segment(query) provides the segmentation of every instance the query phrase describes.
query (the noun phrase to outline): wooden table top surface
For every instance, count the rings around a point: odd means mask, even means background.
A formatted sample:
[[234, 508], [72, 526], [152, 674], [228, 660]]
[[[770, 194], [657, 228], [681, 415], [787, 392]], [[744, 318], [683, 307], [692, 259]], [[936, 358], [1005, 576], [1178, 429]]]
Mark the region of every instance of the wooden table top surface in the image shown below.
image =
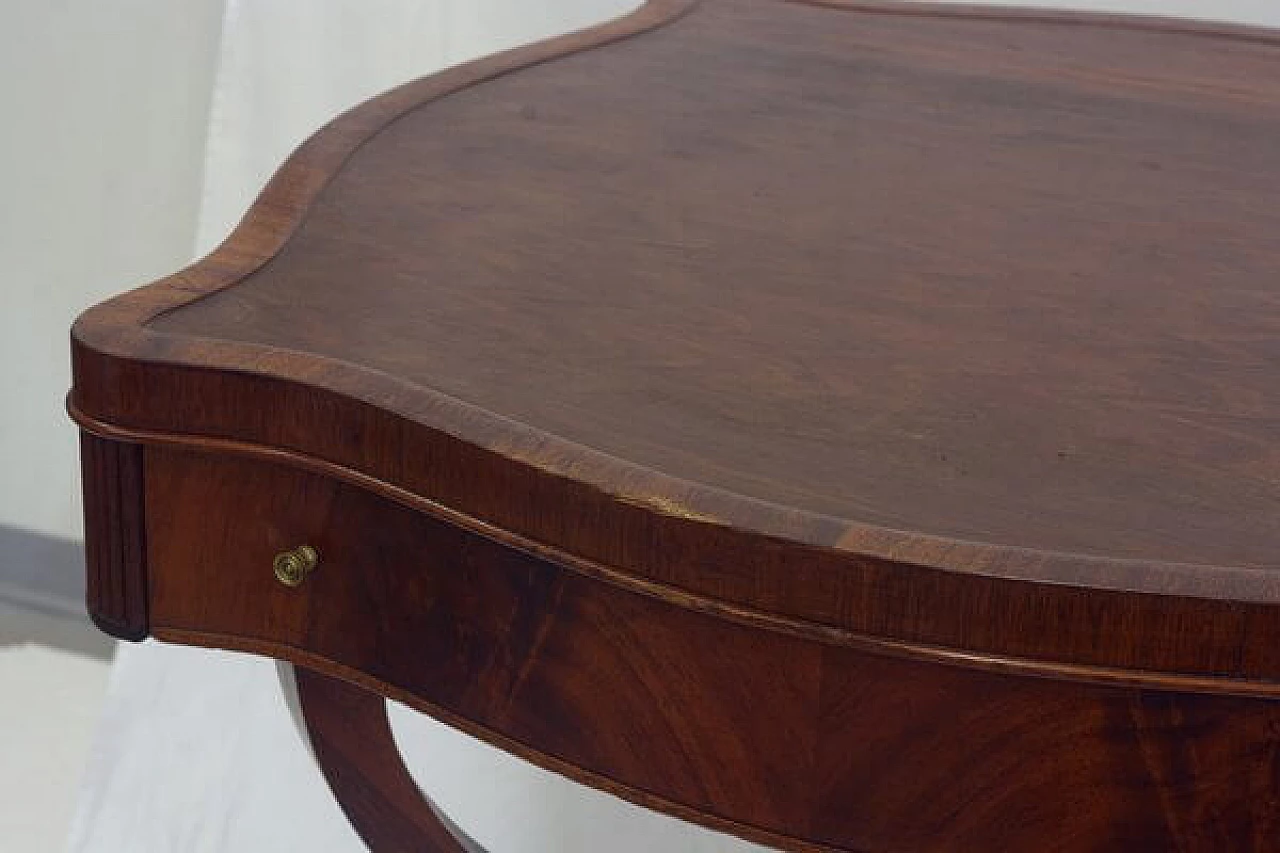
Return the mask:
[[[129, 431], [198, 435], [309, 456], [541, 545], [737, 605], [910, 640], [1098, 663], [1248, 675], [1280, 671], [1274, 652], [1240, 650], [1276, 635], [1280, 574], [1280, 38], [1267, 32], [1120, 19], [763, 0], [711, 0], [698, 4], [656, 2], [611, 27], [481, 62], [395, 91], [338, 120], [295, 154], [228, 245], [192, 270], [91, 312], [77, 327], [77, 407], [84, 416]], [[1061, 629], [1059, 638], [1013, 643], [1014, 629], [958, 627], [973, 612], [953, 580], [981, 583], [984, 604], [1014, 599]], [[1071, 627], [1113, 617], [1146, 638], [1096, 650], [1098, 634]], [[1079, 591], [1113, 593], [1114, 604], [1063, 598]], [[1199, 618], [1215, 637], [1179, 638]], [[751, 537], [757, 558], [739, 562], [741, 537]], [[896, 600], [896, 582], [919, 581]]]

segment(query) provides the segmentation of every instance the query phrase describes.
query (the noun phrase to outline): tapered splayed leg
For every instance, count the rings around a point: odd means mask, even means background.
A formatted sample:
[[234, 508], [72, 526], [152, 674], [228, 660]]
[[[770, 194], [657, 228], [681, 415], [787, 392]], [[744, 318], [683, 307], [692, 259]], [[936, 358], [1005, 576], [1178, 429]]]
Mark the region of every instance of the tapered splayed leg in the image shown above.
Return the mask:
[[420, 791], [405, 766], [392, 736], [384, 698], [348, 683], [298, 667], [293, 672], [299, 706], [312, 751], [334, 795], [356, 831], [374, 853], [485, 853], [484, 849], [460, 830]]

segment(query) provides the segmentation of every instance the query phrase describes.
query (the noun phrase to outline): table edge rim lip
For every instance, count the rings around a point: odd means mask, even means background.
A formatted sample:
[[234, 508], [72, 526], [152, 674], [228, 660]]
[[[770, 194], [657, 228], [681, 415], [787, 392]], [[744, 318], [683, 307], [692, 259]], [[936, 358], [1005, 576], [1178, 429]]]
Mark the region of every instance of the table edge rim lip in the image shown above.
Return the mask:
[[[80, 429], [99, 438], [280, 465], [340, 481], [417, 512], [588, 578], [671, 605], [752, 628], [799, 637], [826, 645], [853, 648], [880, 655], [999, 673], [1161, 690], [1280, 698], [1280, 683], [1269, 678], [1150, 668], [1131, 665], [1079, 662], [1066, 659], [1044, 658], [899, 637], [887, 632], [880, 634], [769, 611], [756, 604], [719, 598], [569, 552], [554, 544], [539, 542], [343, 465], [285, 449], [228, 439], [120, 429], [88, 417], [68, 401], [68, 413]], [[1135, 590], [1105, 590], [1142, 594]]]

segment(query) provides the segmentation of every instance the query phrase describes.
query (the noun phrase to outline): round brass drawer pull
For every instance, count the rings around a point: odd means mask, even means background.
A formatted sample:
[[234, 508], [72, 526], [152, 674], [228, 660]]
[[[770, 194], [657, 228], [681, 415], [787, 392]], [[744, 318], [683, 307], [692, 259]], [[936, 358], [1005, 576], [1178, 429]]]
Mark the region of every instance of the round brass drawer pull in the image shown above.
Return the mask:
[[278, 553], [273, 560], [273, 567], [276, 578], [283, 584], [289, 587], [298, 587], [318, 565], [319, 555], [315, 548], [308, 545], [301, 545], [292, 549]]

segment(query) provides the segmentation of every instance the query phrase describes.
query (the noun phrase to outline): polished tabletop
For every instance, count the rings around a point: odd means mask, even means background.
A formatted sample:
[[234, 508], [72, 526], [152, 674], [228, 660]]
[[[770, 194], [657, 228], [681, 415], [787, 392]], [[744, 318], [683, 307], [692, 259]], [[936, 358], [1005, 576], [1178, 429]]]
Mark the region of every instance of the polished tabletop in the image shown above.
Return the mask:
[[831, 26], [832, 11], [801, 3], [718, 2], [627, 45], [587, 52], [474, 87], [415, 109], [362, 146], [314, 203], [302, 228], [267, 266], [234, 286], [161, 317], [152, 325], [165, 332], [263, 344], [343, 360], [638, 467], [780, 507], [910, 534], [1081, 554], [1224, 566], [1280, 567], [1280, 392], [1280, 168], [1280, 56], [1271, 45], [1126, 28], [864, 15], [848, 26]]

